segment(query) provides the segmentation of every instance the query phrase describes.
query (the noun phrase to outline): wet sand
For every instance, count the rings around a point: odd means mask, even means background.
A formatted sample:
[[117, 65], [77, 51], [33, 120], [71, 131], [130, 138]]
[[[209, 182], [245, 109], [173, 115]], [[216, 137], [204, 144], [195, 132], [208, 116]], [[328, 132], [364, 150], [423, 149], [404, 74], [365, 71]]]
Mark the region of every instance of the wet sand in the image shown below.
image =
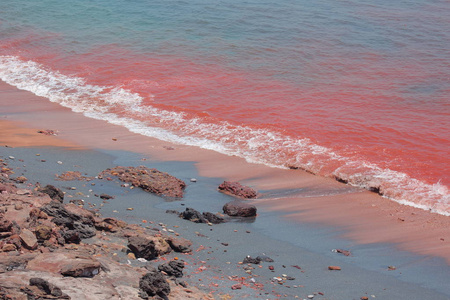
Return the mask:
[[[163, 165], [170, 169], [177, 170], [186, 163], [194, 168], [195, 175], [183, 174], [185, 180], [194, 175], [211, 182], [203, 188], [215, 191], [212, 185], [224, 180], [238, 180], [259, 190], [261, 197], [253, 202], [259, 208], [259, 216], [254, 224], [236, 224], [237, 228], [249, 226], [261, 234], [254, 242], [260, 241], [260, 250], [269, 242], [277, 240], [290, 250], [280, 260], [290, 260], [302, 248], [307, 251], [303, 255], [316, 256], [313, 260], [324, 260], [325, 272], [327, 263], [331, 263], [329, 255], [335, 260], [335, 253], [331, 254], [332, 244], [351, 246], [353, 252], [372, 255], [372, 257], [357, 256], [347, 262], [339, 258], [337, 263], [344, 264], [353, 271], [340, 278], [361, 278], [363, 273], [369, 276], [354, 286], [364, 285], [365, 281], [376, 278], [376, 282], [391, 286], [393, 277], [397, 292], [386, 295], [399, 297], [404, 290], [405, 294], [411, 294], [410, 284], [417, 284], [420, 291], [429, 292], [428, 287], [442, 294], [443, 298], [450, 296], [448, 289], [440, 286], [440, 281], [433, 282], [427, 271], [438, 267], [441, 273], [449, 275], [450, 251], [450, 218], [398, 204], [371, 192], [348, 186], [330, 179], [321, 178], [299, 170], [274, 169], [261, 165], [249, 164], [240, 158], [227, 156], [211, 151], [183, 145], [176, 145], [131, 133], [126, 129], [98, 120], [89, 119], [42, 98], [0, 83], [0, 131], [0, 144], [15, 147], [32, 147], [57, 146], [66, 149], [95, 149], [116, 157], [115, 163], [130, 162], [138, 163], [144, 159]], [[199, 207], [205, 207], [205, 202], [212, 192], [195, 188], [201, 199], [194, 199], [191, 192], [184, 201]], [[392, 256], [409, 266], [401, 275], [385, 271]], [[36, 133], [37, 129], [49, 129], [58, 131], [58, 136], [46, 136]], [[330, 274], [322, 271], [311, 276], [320, 279], [330, 292], [330, 283], [322, 278]], [[160, 203], [161, 209], [181, 208], [179, 203]], [[336, 296], [327, 299], [346, 299], [343, 292], [337, 292], [338, 287], [333, 287]], [[207, 204], [210, 208], [220, 210], [223, 200], [215, 204]], [[228, 225], [219, 228], [225, 228], [221, 236], [230, 235]], [[298, 236], [308, 235], [303, 245]], [[369, 249], [381, 250], [375, 256]], [[421, 292], [415, 290], [414, 294], [418, 296]], [[311, 264], [310, 269], [318, 268]], [[192, 228], [198, 225], [189, 224]], [[163, 219], [171, 218], [164, 215]]]

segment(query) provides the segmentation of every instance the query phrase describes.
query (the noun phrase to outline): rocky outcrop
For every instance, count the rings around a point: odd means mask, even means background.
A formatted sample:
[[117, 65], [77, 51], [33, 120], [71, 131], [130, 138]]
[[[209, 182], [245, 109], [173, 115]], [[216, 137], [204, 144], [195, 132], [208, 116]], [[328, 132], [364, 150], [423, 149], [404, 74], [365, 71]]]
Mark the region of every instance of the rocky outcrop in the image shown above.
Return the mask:
[[233, 201], [226, 203], [223, 207], [223, 212], [228, 215], [230, 216], [237, 217], [255, 217], [257, 212], [257, 210], [255, 206], [246, 203], [241, 201]]
[[257, 192], [251, 188], [250, 187], [241, 185], [239, 182], [225, 181], [218, 187], [219, 191], [236, 196], [241, 198], [248, 199], [256, 198], [257, 196]]
[[[129, 224], [113, 218], [102, 218], [74, 204], [61, 204], [61, 199], [52, 200], [49, 194], [39, 193], [26, 189], [17, 189], [5, 175], [7, 167], [0, 158], [0, 166], [5, 168], [0, 175], [1, 188], [0, 195], [0, 299], [89, 299], [93, 300], [114, 299], [137, 300], [150, 297], [154, 299], [160, 297], [173, 300], [198, 299], [214, 299], [198, 289], [174, 278], [182, 275], [184, 265], [173, 258], [174, 263], [163, 264], [162, 272], [151, 267], [152, 262], [145, 263], [141, 260], [126, 255], [128, 240], [134, 237], [140, 237], [144, 246], [153, 245], [152, 255], [167, 260], [163, 255], [172, 251], [186, 253], [191, 252], [191, 242], [174, 234], [167, 236], [155, 228], [143, 228], [142, 226]], [[80, 239], [88, 236], [92, 237], [80, 243]], [[148, 220], [149, 225], [154, 223]]]
[[99, 178], [104, 178], [110, 176], [116, 176], [123, 182], [129, 183], [135, 187], [139, 187], [148, 192], [169, 197], [183, 197], [183, 193], [186, 186], [185, 182], [167, 173], [159, 171], [156, 169], [151, 169], [143, 166], [137, 167], [125, 167], [120, 166], [106, 170], [99, 174]]
[[63, 228], [63, 236], [66, 242], [79, 243], [81, 239], [89, 238], [95, 235], [96, 231], [94, 225], [94, 215], [90, 212], [74, 204], [70, 203], [66, 205], [56, 201], [51, 202], [40, 209], [48, 215], [53, 217], [52, 222]]

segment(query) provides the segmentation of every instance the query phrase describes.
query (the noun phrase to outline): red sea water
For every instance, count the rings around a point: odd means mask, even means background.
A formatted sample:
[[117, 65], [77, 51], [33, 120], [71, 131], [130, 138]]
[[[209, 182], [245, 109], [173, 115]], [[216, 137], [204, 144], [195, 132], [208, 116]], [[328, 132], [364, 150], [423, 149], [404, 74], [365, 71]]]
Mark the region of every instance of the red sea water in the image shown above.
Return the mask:
[[398, 4], [343, 1], [321, 1], [316, 4], [285, 1], [275, 4], [233, 1], [214, 5], [197, 1], [190, 3], [179, 1], [159, 2], [153, 6], [138, 0], [135, 8], [123, 1], [74, 4], [73, 13], [65, 5], [56, 6], [48, 1], [38, 4], [22, 0], [27, 15], [20, 18], [18, 5], [3, 3], [0, 26], [0, 78], [13, 85], [33, 92], [90, 117], [101, 119], [127, 127], [131, 131], [179, 143], [189, 144], [243, 157], [252, 162], [278, 167], [299, 168], [373, 190], [402, 203], [450, 215], [449, 183], [450, 129], [450, 14], [449, 1], [402, 3]]

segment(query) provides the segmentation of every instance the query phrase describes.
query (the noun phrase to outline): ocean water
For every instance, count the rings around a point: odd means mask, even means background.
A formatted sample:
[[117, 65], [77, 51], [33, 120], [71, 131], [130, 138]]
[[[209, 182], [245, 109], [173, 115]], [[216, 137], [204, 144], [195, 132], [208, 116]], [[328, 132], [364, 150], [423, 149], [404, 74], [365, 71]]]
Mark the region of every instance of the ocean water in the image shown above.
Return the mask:
[[228, 1], [132, 0], [40, 0], [0, 1], [0, 79], [91, 117], [127, 127], [131, 131], [173, 142], [192, 145], [246, 158], [250, 162], [261, 163], [275, 167], [304, 169], [320, 176], [331, 177], [378, 192], [395, 201], [450, 216], [449, 175], [450, 145], [450, 2], [446, 0], [379, 1], [333, 0]]

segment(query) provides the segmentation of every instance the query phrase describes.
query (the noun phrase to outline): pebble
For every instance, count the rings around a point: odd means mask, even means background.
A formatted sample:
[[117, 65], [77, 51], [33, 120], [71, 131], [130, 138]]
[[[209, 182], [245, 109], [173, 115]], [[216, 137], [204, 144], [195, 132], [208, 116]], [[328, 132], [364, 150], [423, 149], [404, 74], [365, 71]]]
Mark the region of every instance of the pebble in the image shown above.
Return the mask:
[[340, 272], [341, 268], [342, 267], [336, 266], [329, 266], [328, 269], [331, 270], [339, 270]]
[[191, 178], [190, 181], [193, 182], [197, 182], [197, 179], [195, 178]]
[[307, 295], [308, 299], [313, 299], [314, 297], [314, 295], [308, 295], [308, 297]]
[[58, 164], [63, 164], [63, 162], [61, 161], [57, 161]]
[[130, 211], [134, 210], [134, 208], [127, 208], [128, 211]]
[[15, 157], [13, 156], [9, 156], [9, 159], [15, 159]]

